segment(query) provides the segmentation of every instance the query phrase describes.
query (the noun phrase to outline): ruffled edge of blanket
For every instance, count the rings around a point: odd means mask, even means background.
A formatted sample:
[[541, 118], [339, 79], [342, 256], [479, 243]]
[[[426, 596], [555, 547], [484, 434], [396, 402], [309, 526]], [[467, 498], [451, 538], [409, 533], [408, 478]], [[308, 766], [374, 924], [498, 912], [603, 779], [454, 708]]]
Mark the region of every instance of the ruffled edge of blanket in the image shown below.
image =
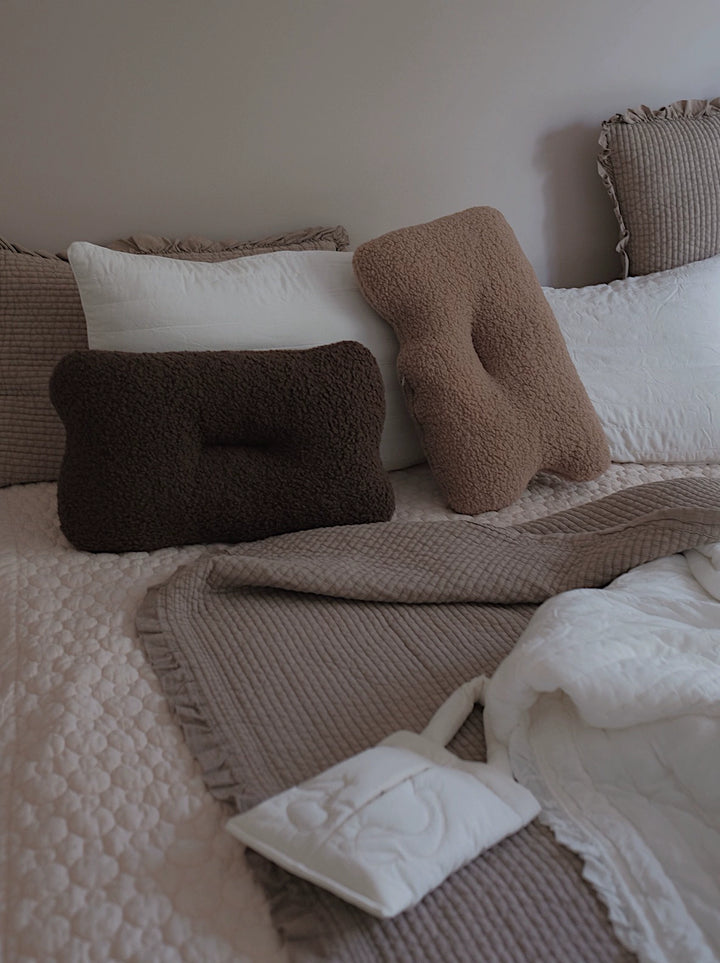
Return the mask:
[[[262, 800], [237, 795], [238, 780], [227, 754], [217, 740], [213, 728], [200, 708], [201, 701], [191, 677], [174, 653], [162, 614], [164, 585], [149, 588], [136, 614], [136, 630], [152, 668], [167, 699], [171, 713], [179, 724], [188, 747], [198, 763], [205, 786], [220, 801], [243, 811]], [[322, 934], [316, 933], [313, 913], [315, 902], [314, 888], [247, 848], [244, 853], [248, 865], [256, 880], [264, 889], [275, 930], [286, 953], [293, 946], [300, 946], [305, 953], [317, 952], [318, 958], [322, 955]], [[237, 840], [233, 842], [228, 834], [229, 845], [240, 845]]]
[[643, 934], [638, 924], [627, 911], [619, 893], [616, 881], [603, 856], [600, 845], [569, 816], [546, 788], [545, 783], [531, 761], [532, 753], [526, 736], [516, 731], [514, 735], [511, 756], [513, 774], [520, 783], [531, 791], [542, 807], [538, 820], [551, 829], [557, 841], [579, 855], [583, 859], [582, 876], [591, 885], [606, 908], [616, 936], [625, 947], [638, 955], [645, 947]]
[[212, 728], [200, 708], [201, 701], [191, 677], [176, 657], [169, 642], [164, 621], [161, 614], [162, 601], [161, 597], [162, 585], [149, 589], [136, 614], [136, 628], [144, 649], [168, 702], [171, 712], [179, 723], [190, 750], [199, 763], [205, 784], [215, 797], [223, 801], [231, 801], [235, 799], [233, 788], [237, 783], [226, 755], [214, 736]]

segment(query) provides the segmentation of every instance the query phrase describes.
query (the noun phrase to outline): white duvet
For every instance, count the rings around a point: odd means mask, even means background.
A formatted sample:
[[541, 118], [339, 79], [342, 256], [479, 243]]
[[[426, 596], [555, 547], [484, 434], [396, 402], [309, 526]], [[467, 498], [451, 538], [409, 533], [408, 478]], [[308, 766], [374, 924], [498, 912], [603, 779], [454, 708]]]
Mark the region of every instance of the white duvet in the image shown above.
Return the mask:
[[618, 937], [642, 959], [654, 963], [712, 963], [720, 957], [720, 562], [720, 546], [651, 562], [617, 579], [605, 590], [576, 590], [551, 599], [540, 608], [520, 642], [492, 678], [486, 698], [485, 729], [494, 753], [508, 746], [514, 775], [536, 795], [558, 839], [585, 857], [585, 874], [606, 901]]

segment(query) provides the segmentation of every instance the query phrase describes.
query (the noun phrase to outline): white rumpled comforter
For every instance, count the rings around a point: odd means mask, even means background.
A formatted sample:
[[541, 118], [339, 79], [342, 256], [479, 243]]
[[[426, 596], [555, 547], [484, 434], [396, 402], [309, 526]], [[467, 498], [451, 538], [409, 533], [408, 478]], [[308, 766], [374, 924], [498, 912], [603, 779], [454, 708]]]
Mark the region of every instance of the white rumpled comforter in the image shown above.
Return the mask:
[[492, 678], [486, 698], [485, 725], [490, 754], [508, 750], [514, 774], [536, 797], [557, 838], [585, 858], [585, 873], [607, 904], [618, 937], [646, 963], [717, 963], [720, 955], [720, 558], [720, 545], [654, 561], [621, 576], [605, 589], [576, 590], [551, 599], [539, 609], [522, 639]]

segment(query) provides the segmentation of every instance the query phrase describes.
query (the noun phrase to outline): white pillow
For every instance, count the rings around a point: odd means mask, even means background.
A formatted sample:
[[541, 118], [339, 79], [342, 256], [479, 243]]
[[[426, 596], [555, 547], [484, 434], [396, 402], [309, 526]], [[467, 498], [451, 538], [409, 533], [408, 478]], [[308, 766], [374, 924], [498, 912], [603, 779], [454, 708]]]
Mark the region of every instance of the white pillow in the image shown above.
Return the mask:
[[607, 433], [613, 462], [720, 462], [720, 255], [664, 272], [579, 289], [543, 289], [561, 329], [574, 364]]
[[392, 328], [375, 313], [361, 295], [352, 267], [352, 253], [317, 251], [267, 253], [212, 264], [116, 252], [85, 242], [74, 242], [67, 252], [79, 289], [86, 318], [89, 348], [138, 352], [190, 350], [243, 350], [301, 348], [346, 340], [360, 341], [374, 354], [384, 379], [386, 398], [386, 418], [381, 443], [381, 457], [386, 470], [402, 468], [425, 461], [418, 434], [408, 412], [396, 372], [397, 342]]

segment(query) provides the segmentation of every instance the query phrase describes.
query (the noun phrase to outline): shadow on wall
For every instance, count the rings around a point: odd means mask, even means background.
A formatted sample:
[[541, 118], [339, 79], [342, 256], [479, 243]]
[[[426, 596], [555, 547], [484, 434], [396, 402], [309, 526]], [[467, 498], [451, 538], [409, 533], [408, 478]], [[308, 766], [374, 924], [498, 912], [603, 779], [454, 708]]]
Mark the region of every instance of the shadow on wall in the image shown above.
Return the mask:
[[620, 261], [615, 249], [618, 237], [617, 224], [610, 200], [597, 172], [599, 126], [577, 123], [553, 130], [540, 139], [532, 162], [543, 177], [543, 192], [545, 212], [543, 223], [548, 283], [558, 288], [600, 283], [618, 278], [620, 270]]

